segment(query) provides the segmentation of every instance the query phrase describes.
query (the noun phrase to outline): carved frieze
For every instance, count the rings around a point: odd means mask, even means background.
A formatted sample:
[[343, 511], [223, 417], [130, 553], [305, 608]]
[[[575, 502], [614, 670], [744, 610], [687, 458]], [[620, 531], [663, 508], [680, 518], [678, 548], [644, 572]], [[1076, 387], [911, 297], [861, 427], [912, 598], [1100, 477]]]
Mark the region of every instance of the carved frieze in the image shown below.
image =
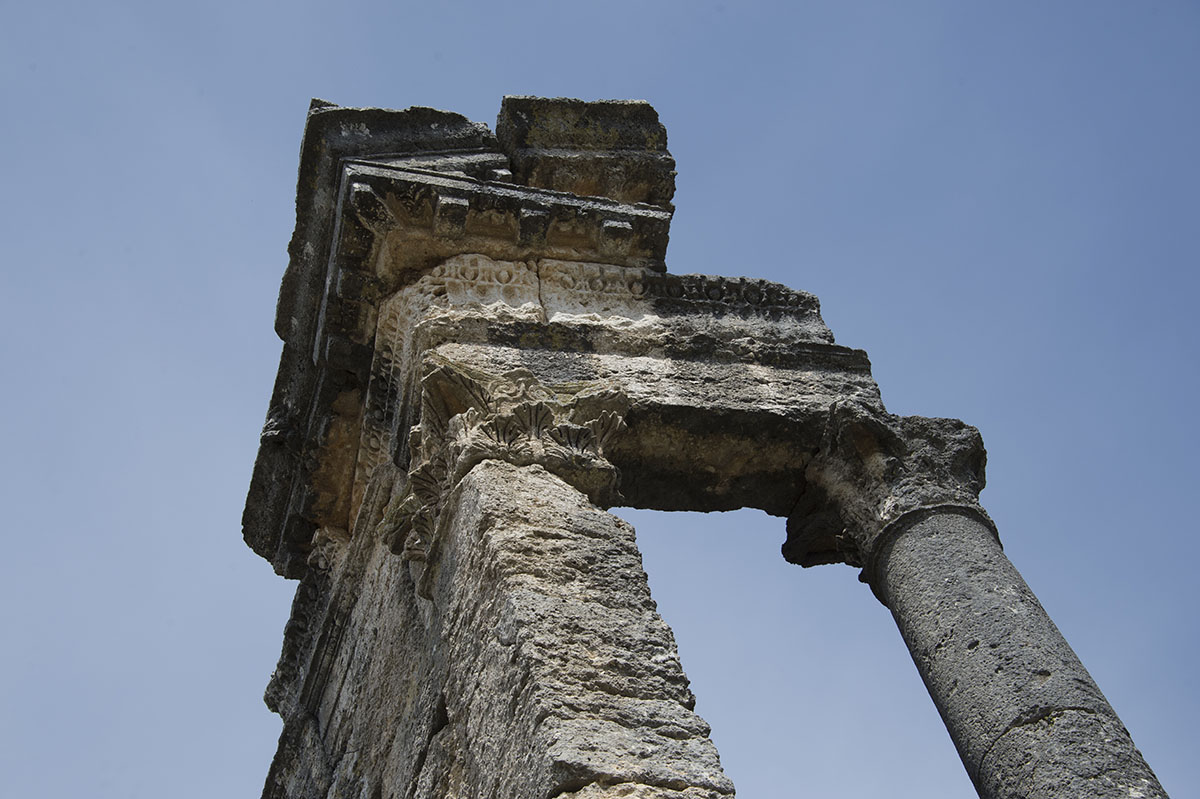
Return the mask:
[[585, 314], [590, 313], [638, 318], [651, 310], [645, 301], [645, 287], [648, 271], [605, 264], [544, 259], [538, 263], [542, 302], [549, 314], [560, 312]]
[[528, 303], [538, 303], [538, 278], [536, 261], [497, 261], [480, 254], [465, 254], [448, 259], [434, 267], [419, 287], [428, 292], [432, 298], [444, 297], [449, 303], [456, 304], [501, 302], [515, 307]]

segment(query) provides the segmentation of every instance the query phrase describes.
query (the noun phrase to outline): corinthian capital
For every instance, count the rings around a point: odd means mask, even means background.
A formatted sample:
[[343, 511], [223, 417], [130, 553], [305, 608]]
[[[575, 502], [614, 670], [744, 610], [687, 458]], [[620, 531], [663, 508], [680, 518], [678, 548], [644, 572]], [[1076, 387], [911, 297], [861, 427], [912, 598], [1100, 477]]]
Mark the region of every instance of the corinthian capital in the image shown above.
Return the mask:
[[880, 408], [851, 403], [835, 403], [830, 409], [819, 452], [805, 469], [806, 489], [788, 523], [788, 539], [783, 551], [788, 560], [805, 565], [842, 561], [857, 566], [868, 566], [887, 530], [902, 519], [924, 511], [955, 508], [981, 516], [991, 525], [977, 498], [985, 483], [986, 452], [977, 429], [958, 420], [887, 414]]
[[606, 507], [620, 499], [618, 470], [605, 458], [605, 446], [625, 429], [624, 416], [630, 401], [621, 393], [601, 384], [542, 385], [527, 369], [515, 369], [500, 375], [486, 374], [440, 357], [429, 357], [421, 383], [422, 405], [420, 423], [409, 432], [410, 465], [405, 491], [394, 496], [381, 523], [392, 550], [409, 560], [424, 561], [434, 557], [438, 520], [448, 495], [477, 464], [488, 459], [504, 460], [519, 466], [539, 465], [585, 494], [595, 504]]

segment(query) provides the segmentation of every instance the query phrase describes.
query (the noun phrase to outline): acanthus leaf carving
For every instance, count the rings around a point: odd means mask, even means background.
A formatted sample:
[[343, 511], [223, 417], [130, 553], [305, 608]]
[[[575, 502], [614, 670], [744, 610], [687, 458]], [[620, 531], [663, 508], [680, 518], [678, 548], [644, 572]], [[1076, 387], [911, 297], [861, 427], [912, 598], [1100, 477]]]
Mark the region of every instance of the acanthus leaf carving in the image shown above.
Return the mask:
[[574, 455], [584, 456], [595, 449], [595, 435], [589, 428], [569, 423], [563, 423], [548, 430], [549, 437], [563, 449], [570, 451]]
[[514, 407], [512, 414], [518, 426], [526, 431], [530, 438], [537, 439], [542, 437], [553, 423], [554, 419], [554, 413], [546, 403], [541, 401], [521, 403]]
[[486, 386], [463, 371], [440, 364], [429, 370], [422, 381], [422, 421], [431, 423], [434, 429], [444, 433], [451, 418], [470, 409], [489, 414], [493, 409], [493, 399]]
[[591, 420], [587, 423], [594, 436], [596, 450], [599, 455], [603, 456], [604, 448], [608, 442], [625, 430], [627, 426], [622, 415], [606, 410], [601, 412], [599, 416]]
[[[391, 501], [380, 527], [393, 552], [417, 564], [435, 558], [437, 527], [447, 496], [475, 465], [487, 459], [502, 459], [521, 466], [540, 465], [586, 494], [592, 502], [607, 508], [620, 499], [618, 470], [604, 457], [604, 447], [627, 428], [623, 418], [629, 400], [612, 386], [592, 384], [544, 385], [528, 369], [515, 369], [500, 375], [489, 375], [431, 353], [420, 384], [422, 417], [409, 436], [411, 459], [406, 488]], [[419, 587], [428, 581], [418, 576]]]

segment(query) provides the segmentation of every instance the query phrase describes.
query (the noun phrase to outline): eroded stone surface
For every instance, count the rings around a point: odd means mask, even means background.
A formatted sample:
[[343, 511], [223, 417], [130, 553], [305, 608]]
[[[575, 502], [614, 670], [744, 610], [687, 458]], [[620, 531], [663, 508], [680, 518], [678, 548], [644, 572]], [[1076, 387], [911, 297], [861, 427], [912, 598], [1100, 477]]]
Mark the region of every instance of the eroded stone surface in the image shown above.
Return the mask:
[[978, 782], [982, 796], [1040, 797], [1094, 797], [1098, 799], [1144, 799], [1167, 795], [1118, 720], [1106, 713], [1097, 714], [1083, 709], [1054, 709], [1016, 725], [995, 743], [982, 764]]
[[[582, 494], [538, 465], [520, 466], [489, 459], [476, 464], [454, 487], [426, 560], [414, 564], [393, 555], [384, 540], [383, 512], [376, 508], [374, 529], [359, 529], [344, 559], [318, 579], [325, 584], [304, 630], [291, 631], [306, 670], [286, 677], [282, 665], [270, 695], [278, 710], [295, 720], [285, 733], [268, 786], [267, 796], [359, 797], [379, 787], [383, 796], [543, 797], [614, 782], [671, 790], [690, 797], [733, 794], [681, 669], [671, 633], [655, 611], [630, 526], [593, 506]], [[402, 495], [406, 481], [399, 475], [389, 492]]]
[[978, 502], [987, 459], [977, 430], [957, 420], [894, 416], [884, 408], [865, 353], [836, 344], [812, 295], [758, 279], [666, 274], [664, 260], [675, 175], [663, 128], [648, 104], [506, 98], [496, 135], [447, 111], [343, 109], [314, 102], [302, 151], [296, 230], [275, 324], [285, 346], [244, 516], [244, 538], [281, 573], [300, 581], [267, 701], [285, 723], [263, 795], [272, 799], [551, 799], [717, 799], [734, 793], [692, 700], [671, 636], [649, 594], [631, 528], [601, 509], [613, 505], [696, 511], [756, 507], [788, 520], [784, 556], [801, 565], [853, 564], [893, 615], [982, 797], [1164, 796], [1116, 715], [1001, 550], [994, 526]]
[[523, 184], [583, 195], [600, 195], [628, 202], [668, 206], [674, 193], [674, 162], [667, 150], [667, 134], [654, 109], [648, 103], [637, 101], [586, 102], [570, 99], [505, 96], [497, 122], [498, 139], [511, 160], [514, 178]]

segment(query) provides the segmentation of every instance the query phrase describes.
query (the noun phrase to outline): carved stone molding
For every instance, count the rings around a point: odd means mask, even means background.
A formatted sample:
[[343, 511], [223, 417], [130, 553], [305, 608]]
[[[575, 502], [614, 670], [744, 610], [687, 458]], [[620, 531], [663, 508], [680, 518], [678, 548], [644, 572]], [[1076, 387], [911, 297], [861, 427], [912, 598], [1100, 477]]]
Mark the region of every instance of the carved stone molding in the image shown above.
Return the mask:
[[445, 342], [487, 342], [548, 349], [732, 361], [740, 360], [804, 369], [823, 357], [840, 359], [836, 369], [851, 368], [867, 375], [866, 355], [832, 345], [832, 336], [821, 318], [816, 297], [768, 281], [695, 275], [675, 276], [617, 264], [553, 259], [498, 260], [481, 253], [464, 253], [438, 262], [415, 280], [380, 301], [373, 341], [373, 353], [356, 458], [352, 506], [356, 506], [374, 469], [389, 460], [407, 464], [407, 428], [416, 421], [420, 405], [415, 387], [423, 353]]
[[539, 293], [536, 262], [498, 261], [481, 254], [467, 253], [450, 258], [438, 264], [414, 283], [395, 293], [381, 303], [374, 340], [375, 344], [356, 466], [355, 494], [360, 495], [377, 466], [391, 459], [398, 433], [404, 435], [397, 416], [413, 364], [419, 363], [421, 352], [413, 350], [415, 326], [437, 309], [460, 307], [506, 306], [515, 308], [537, 306]]
[[409, 433], [410, 464], [406, 489], [396, 494], [384, 514], [380, 530], [392, 551], [413, 562], [432, 558], [438, 520], [450, 492], [474, 466], [486, 459], [501, 459], [519, 466], [540, 465], [578, 489], [594, 503], [605, 508], [620, 499], [618, 470], [605, 457], [605, 446], [625, 428], [624, 415], [630, 405], [623, 393], [601, 384], [542, 385], [524, 368], [497, 375], [485, 374], [435, 355], [428, 355], [421, 381], [421, 418]]
[[528, 303], [539, 303], [538, 273], [536, 261], [498, 261], [481, 254], [468, 253], [450, 258], [434, 267], [425, 282], [432, 298], [445, 297], [450, 304], [502, 302], [515, 307]]
[[958, 420], [891, 415], [878, 408], [852, 403], [835, 403], [830, 409], [819, 452], [806, 467], [806, 491], [788, 521], [788, 539], [783, 552], [788, 560], [805, 566], [838, 561], [865, 568], [863, 579], [870, 582], [874, 559], [890, 531], [911, 515], [938, 509], [951, 509], [977, 516], [994, 530], [994, 526], [977, 499], [985, 483], [986, 452], [977, 429]]

